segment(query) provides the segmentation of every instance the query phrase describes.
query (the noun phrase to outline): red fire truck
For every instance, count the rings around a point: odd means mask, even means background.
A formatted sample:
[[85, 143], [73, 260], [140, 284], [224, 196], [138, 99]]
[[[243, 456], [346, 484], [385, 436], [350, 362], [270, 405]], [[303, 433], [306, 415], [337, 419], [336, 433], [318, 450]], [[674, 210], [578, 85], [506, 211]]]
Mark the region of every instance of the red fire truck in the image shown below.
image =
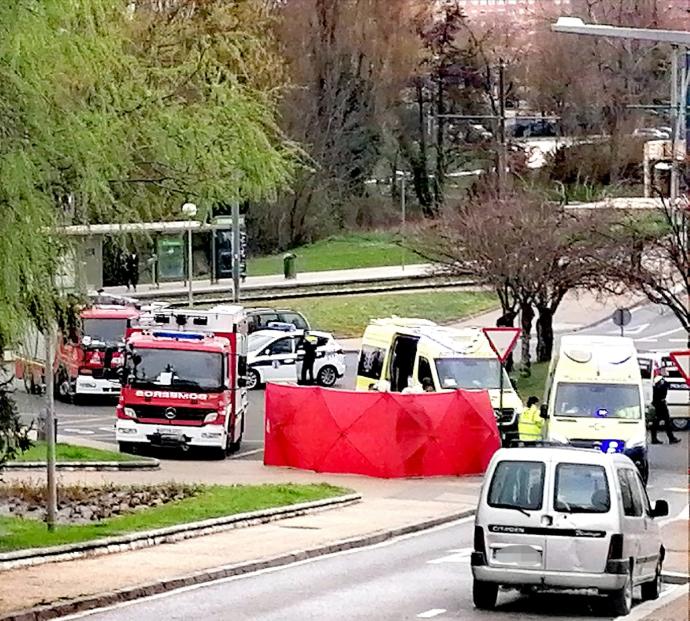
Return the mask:
[[126, 347], [122, 389], [117, 409], [116, 438], [122, 452], [133, 452], [140, 445], [166, 446], [187, 450], [192, 447], [202, 447], [220, 457], [239, 450], [243, 435], [248, 402], [246, 383], [247, 321], [244, 309], [238, 306], [224, 306], [205, 311], [164, 309], [143, 315], [130, 322]]
[[[140, 312], [129, 298], [118, 299], [114, 296], [106, 303], [93, 303], [81, 310], [79, 323], [74, 331], [68, 334], [58, 333], [55, 345], [56, 354], [53, 363], [56, 397], [74, 402], [83, 395], [117, 395], [120, 391], [119, 370], [123, 361], [122, 356], [128, 321], [138, 316]], [[45, 387], [45, 337], [36, 330], [29, 330], [25, 336], [16, 358], [15, 367], [16, 377], [24, 382], [27, 392], [38, 395]]]

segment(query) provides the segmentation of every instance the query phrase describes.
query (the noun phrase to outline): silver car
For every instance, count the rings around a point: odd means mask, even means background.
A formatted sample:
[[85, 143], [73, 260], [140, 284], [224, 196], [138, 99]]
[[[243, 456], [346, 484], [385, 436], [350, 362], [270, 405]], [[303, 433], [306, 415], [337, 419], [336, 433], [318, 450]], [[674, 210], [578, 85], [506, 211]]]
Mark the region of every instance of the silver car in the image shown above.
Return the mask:
[[661, 542], [657, 518], [668, 514], [668, 504], [660, 500], [652, 507], [636, 467], [629, 458], [619, 453], [610, 454], [595, 450], [570, 448], [531, 447], [501, 449], [493, 457], [482, 489], [475, 521], [474, 550], [472, 555], [473, 595], [475, 607], [489, 610], [496, 606], [499, 587], [523, 589], [595, 589], [607, 597], [613, 614], [624, 615], [630, 613], [634, 587], [640, 585], [643, 599], [655, 599], [659, 597], [664, 548]]

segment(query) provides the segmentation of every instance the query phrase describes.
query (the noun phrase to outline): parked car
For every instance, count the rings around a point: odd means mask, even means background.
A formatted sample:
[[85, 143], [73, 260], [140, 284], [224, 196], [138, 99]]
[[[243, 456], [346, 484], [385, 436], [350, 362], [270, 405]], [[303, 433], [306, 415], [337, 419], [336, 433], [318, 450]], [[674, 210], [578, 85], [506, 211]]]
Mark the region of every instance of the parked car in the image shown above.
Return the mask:
[[665, 551], [660, 538], [658, 519], [668, 514], [668, 504], [661, 499], [652, 507], [637, 468], [629, 458], [619, 453], [610, 453], [589, 449], [541, 447], [499, 449], [492, 458], [481, 493], [475, 520], [474, 550], [471, 556], [474, 604], [479, 609], [492, 609], [496, 605], [499, 587], [527, 590], [543, 589], [586, 590], [594, 589], [607, 597], [613, 616], [626, 615], [631, 611], [634, 587], [640, 586], [643, 600], [657, 599], [660, 593], [662, 565]]
[[639, 353], [638, 360], [642, 377], [646, 408], [651, 408], [652, 393], [654, 377], [659, 374], [659, 369], [663, 367], [667, 370], [666, 378], [669, 384], [669, 390], [667, 396], [667, 403], [672, 425], [675, 430], [686, 430], [690, 425], [690, 387], [672, 361], [668, 353], [659, 352]]
[[642, 138], [648, 140], [670, 140], [670, 133], [654, 128], [638, 128], [633, 131], [632, 136], [636, 138]]
[[294, 325], [297, 330], [310, 330], [310, 324], [303, 314], [296, 311], [284, 309], [262, 308], [249, 308], [246, 310], [248, 319], [249, 333], [270, 328], [269, 323], [281, 323]]
[[[294, 329], [288, 332], [282, 329], [276, 330], [262, 330], [252, 333], [248, 340], [248, 360], [247, 389], [255, 389], [268, 382], [296, 382], [301, 375], [304, 352], [298, 347], [305, 331]], [[309, 330], [309, 335], [317, 338], [316, 360], [314, 364], [314, 378], [320, 386], [331, 387], [345, 374], [345, 357], [340, 345], [330, 333]]]

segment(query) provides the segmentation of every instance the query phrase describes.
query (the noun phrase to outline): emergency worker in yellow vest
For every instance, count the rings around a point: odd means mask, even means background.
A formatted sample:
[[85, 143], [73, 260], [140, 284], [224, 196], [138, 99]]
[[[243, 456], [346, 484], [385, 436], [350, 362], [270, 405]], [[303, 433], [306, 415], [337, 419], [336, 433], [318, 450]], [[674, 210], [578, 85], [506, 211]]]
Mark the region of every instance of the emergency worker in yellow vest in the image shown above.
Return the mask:
[[539, 405], [539, 398], [532, 396], [527, 399], [527, 408], [520, 414], [518, 424], [519, 439], [522, 441], [537, 441], [542, 439], [542, 435], [544, 420], [541, 416]]

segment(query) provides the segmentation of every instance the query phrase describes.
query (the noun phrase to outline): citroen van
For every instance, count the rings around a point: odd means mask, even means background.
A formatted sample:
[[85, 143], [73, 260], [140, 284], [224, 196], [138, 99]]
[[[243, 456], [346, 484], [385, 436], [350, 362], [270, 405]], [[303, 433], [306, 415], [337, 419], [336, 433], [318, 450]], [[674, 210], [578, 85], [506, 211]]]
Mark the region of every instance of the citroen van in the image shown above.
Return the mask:
[[489, 465], [481, 492], [475, 519], [474, 548], [471, 558], [474, 604], [479, 609], [495, 608], [500, 587], [529, 591], [537, 589], [593, 589], [606, 596], [613, 615], [627, 615], [631, 610], [634, 587], [640, 585], [643, 600], [657, 599], [660, 593], [662, 567], [665, 551], [661, 542], [658, 518], [668, 515], [668, 504], [661, 499], [652, 506], [638, 472], [629, 458], [620, 454], [608, 454], [592, 449], [542, 447], [500, 449], [495, 453]]
[[[523, 405], [482, 330], [478, 328], [454, 328], [440, 326], [428, 320], [392, 317], [372, 321], [365, 330], [359, 357], [356, 386], [358, 390], [372, 390], [398, 392], [422, 392], [422, 382], [430, 380], [435, 391], [460, 390], [487, 390], [496, 415], [498, 424], [504, 437], [517, 436], [517, 420], [523, 409]], [[501, 391], [503, 394], [501, 411]]]
[[547, 419], [546, 439], [586, 448], [595, 448], [608, 452], [623, 452], [637, 465], [644, 481], [648, 479], [647, 445], [643, 386], [635, 347], [632, 339], [617, 336], [569, 335], [561, 338], [549, 371], [543, 408]]

